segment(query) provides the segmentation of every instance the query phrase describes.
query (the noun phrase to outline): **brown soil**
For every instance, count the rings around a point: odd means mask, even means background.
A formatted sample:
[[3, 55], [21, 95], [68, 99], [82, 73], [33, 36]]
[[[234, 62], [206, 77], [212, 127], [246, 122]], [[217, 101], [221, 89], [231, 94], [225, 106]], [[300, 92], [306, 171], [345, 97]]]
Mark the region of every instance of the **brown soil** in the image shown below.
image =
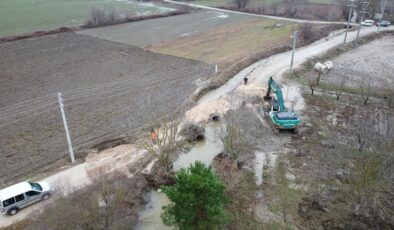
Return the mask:
[[58, 106], [56, 92], [62, 92], [70, 131], [77, 158], [83, 158], [86, 154], [83, 150], [103, 142], [123, 136], [128, 138], [137, 136], [141, 129], [148, 124], [155, 114], [164, 114], [177, 111], [195, 88], [194, 80], [207, 78], [214, 72], [211, 66], [195, 61], [153, 53], [139, 48], [111, 42], [69, 32], [19, 41], [0, 44], [0, 52], [4, 55], [0, 56], [0, 78], [2, 82], [0, 97], [0, 144], [1, 160], [4, 164], [0, 171], [0, 179], [2, 183], [22, 177], [28, 172], [39, 170], [59, 159], [68, 159], [68, 150], [63, 126]]

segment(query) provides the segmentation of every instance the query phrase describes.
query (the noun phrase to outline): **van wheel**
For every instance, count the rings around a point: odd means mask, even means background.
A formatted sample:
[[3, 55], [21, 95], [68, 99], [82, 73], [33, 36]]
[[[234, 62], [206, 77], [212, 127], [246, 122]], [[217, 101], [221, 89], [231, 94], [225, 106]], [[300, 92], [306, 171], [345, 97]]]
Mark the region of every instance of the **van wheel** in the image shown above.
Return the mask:
[[50, 198], [50, 194], [45, 194], [42, 199], [45, 200], [49, 199]]
[[8, 214], [12, 216], [18, 213], [19, 209], [17, 208], [13, 208], [9, 210], [8, 213]]

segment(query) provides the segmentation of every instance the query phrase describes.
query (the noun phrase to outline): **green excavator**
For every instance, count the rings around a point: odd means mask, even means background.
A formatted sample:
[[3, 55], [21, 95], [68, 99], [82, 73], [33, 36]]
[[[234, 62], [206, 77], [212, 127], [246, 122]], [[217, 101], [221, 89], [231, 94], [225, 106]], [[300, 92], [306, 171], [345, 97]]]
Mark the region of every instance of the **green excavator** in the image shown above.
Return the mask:
[[[264, 96], [264, 100], [267, 105], [267, 112], [274, 127], [278, 130], [293, 130], [296, 134], [298, 131], [298, 126], [301, 122], [298, 115], [292, 111], [287, 111], [285, 107], [281, 88], [273, 79], [271, 76], [268, 83], [268, 89], [266, 95]], [[276, 94], [276, 98], [274, 98], [270, 95], [272, 90]]]

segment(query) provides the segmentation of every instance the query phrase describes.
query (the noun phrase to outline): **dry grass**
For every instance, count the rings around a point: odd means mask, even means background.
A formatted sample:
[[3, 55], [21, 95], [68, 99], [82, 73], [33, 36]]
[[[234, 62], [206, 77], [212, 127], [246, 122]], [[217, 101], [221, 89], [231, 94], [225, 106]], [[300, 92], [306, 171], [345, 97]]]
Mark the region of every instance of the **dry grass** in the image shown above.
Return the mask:
[[149, 49], [156, 52], [192, 59], [200, 60], [210, 64], [219, 64], [219, 69], [223, 69], [238, 60], [265, 49], [270, 49], [279, 45], [290, 42], [290, 33], [295, 28], [293, 24], [274, 27], [277, 21], [269, 20], [255, 20], [228, 26], [224, 26], [212, 31], [204, 32], [192, 35], [187, 35], [174, 40], [157, 44], [147, 47]]

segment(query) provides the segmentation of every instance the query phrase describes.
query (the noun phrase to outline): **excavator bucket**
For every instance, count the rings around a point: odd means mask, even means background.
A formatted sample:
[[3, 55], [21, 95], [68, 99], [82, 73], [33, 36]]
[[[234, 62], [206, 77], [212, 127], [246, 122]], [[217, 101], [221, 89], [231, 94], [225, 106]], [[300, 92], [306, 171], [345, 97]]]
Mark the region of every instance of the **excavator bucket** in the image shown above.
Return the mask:
[[269, 95], [265, 95], [263, 98], [264, 102], [268, 102], [272, 100], [272, 96]]

